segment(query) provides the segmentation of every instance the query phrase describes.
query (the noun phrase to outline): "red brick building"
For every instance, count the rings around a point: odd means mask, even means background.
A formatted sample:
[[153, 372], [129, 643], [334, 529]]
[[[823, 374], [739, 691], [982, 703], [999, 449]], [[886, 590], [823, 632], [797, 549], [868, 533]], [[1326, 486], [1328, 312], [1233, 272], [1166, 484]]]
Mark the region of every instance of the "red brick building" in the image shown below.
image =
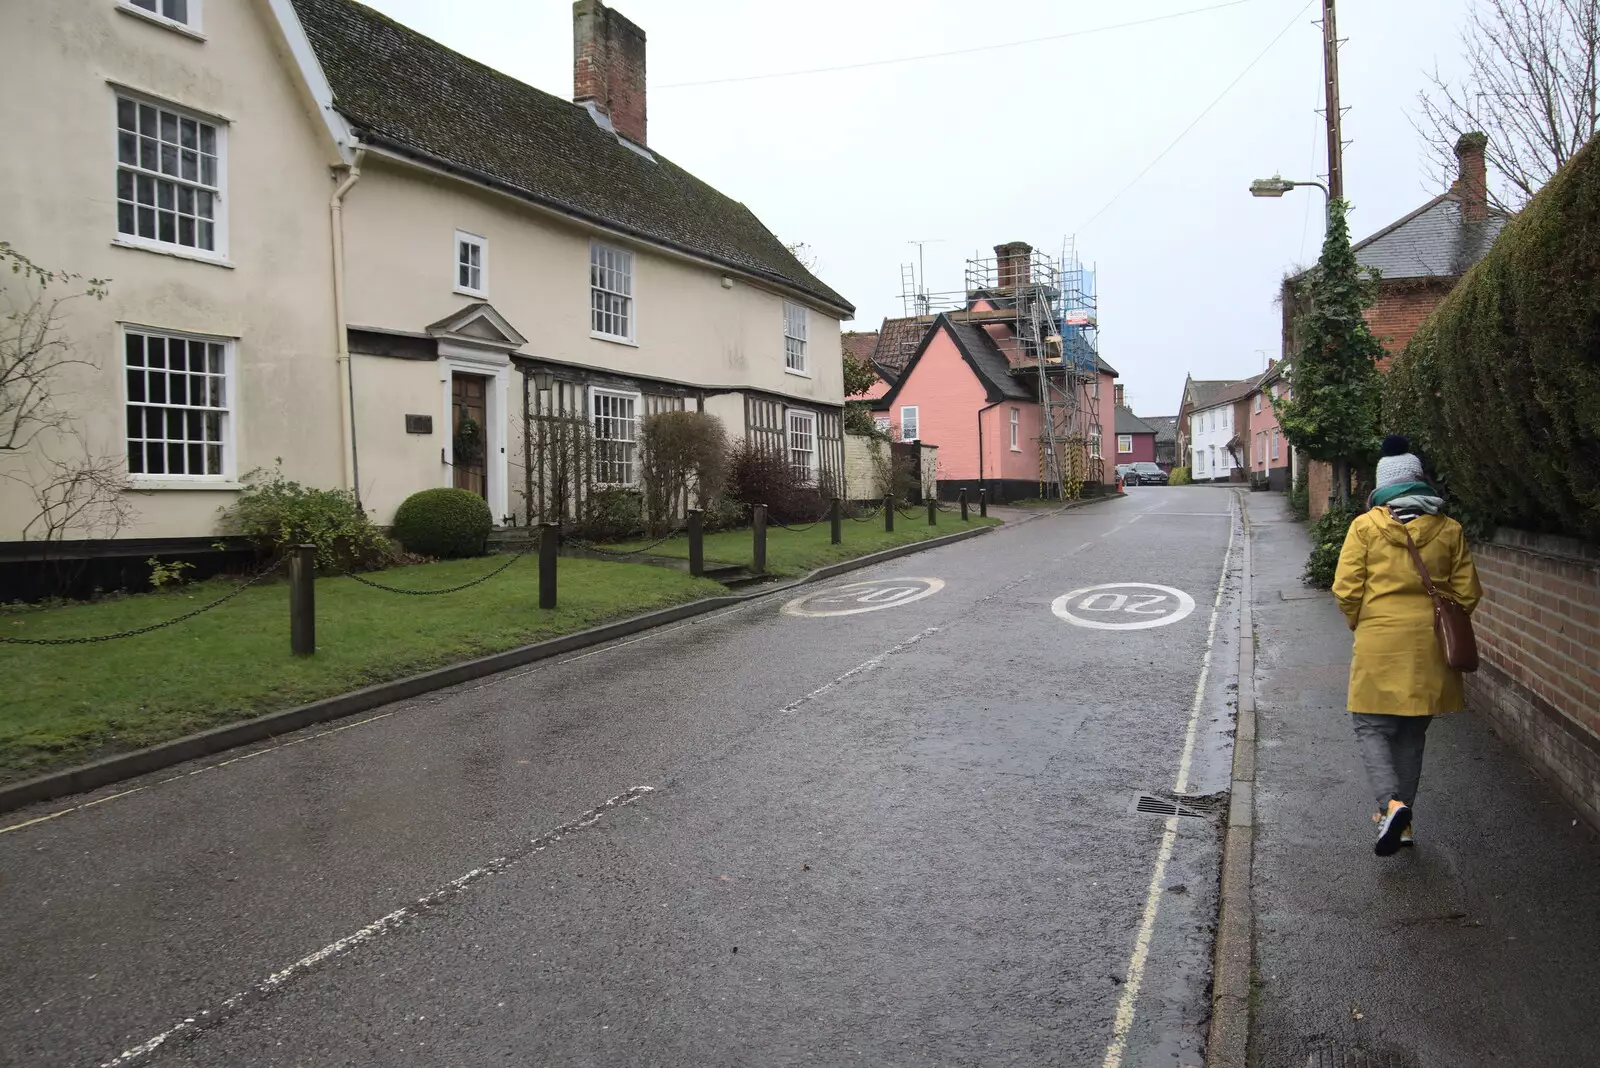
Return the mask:
[[[1414, 333], [1461, 278], [1492, 246], [1509, 216], [1488, 203], [1483, 134], [1464, 134], [1457, 144], [1458, 176], [1449, 189], [1415, 210], [1352, 246], [1359, 263], [1379, 276], [1377, 301], [1364, 315], [1386, 352], [1378, 367], [1386, 371], [1392, 357], [1402, 351]], [[1283, 357], [1290, 362], [1299, 348], [1298, 322], [1307, 305], [1297, 292], [1306, 275], [1304, 271], [1283, 282]], [[1332, 485], [1329, 465], [1313, 462], [1308, 470], [1312, 518], [1325, 512]]]

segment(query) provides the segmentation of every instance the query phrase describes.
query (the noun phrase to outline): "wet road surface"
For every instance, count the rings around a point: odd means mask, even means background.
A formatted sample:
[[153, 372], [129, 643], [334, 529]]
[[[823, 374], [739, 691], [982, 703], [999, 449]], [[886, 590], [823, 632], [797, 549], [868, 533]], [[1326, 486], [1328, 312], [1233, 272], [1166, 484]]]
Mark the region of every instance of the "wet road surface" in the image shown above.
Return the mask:
[[1210, 794], [1226, 786], [1235, 648], [1237, 496], [1223, 488], [1151, 488], [792, 592], [705, 617], [77, 798], [0, 818], [0, 1064], [47, 1064], [734, 1064], [1199, 1066], [1207, 1003], [1218, 840], [1215, 819], [1131, 814], [1136, 793]]

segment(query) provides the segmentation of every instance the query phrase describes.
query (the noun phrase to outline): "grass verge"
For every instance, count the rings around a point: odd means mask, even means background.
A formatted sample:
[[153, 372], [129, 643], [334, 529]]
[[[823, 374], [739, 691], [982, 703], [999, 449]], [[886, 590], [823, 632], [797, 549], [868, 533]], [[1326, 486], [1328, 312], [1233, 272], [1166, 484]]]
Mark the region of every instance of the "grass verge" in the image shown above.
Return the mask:
[[[844, 519], [841, 545], [831, 545], [831, 529], [827, 519], [809, 528], [789, 530], [776, 526], [768, 526], [767, 574], [790, 578], [833, 563], [975, 527], [999, 525], [1000, 519], [973, 516], [964, 524], [957, 513], [940, 513], [938, 525], [927, 525], [925, 506], [910, 518], [897, 514], [895, 532], [884, 532], [882, 514], [863, 522]], [[750, 566], [753, 559], [753, 534], [749, 528], [705, 535], [704, 553], [707, 566]], [[649, 550], [649, 556], [688, 558], [688, 539], [680, 537]], [[624, 550], [648, 543], [640, 541], [617, 547]]]
[[[0, 780], [13, 781], [110, 753], [133, 750], [189, 733], [583, 629], [600, 623], [727, 592], [715, 583], [658, 567], [577, 559], [561, 560], [559, 607], [546, 613], [537, 609], [537, 561], [530, 556], [479, 586], [442, 596], [410, 597], [377, 590], [340, 575], [316, 582], [318, 652], [314, 657], [294, 659], [288, 647], [288, 587], [283, 583], [257, 585], [202, 617], [144, 635], [95, 644], [60, 646], [0, 645]], [[169, 592], [46, 608], [0, 608], [0, 634], [19, 637], [62, 637], [116, 632], [171, 618], [217, 597], [233, 583], [220, 579]], [[504, 561], [493, 557], [394, 568], [374, 577], [388, 585], [416, 589], [446, 588], [485, 574]]]

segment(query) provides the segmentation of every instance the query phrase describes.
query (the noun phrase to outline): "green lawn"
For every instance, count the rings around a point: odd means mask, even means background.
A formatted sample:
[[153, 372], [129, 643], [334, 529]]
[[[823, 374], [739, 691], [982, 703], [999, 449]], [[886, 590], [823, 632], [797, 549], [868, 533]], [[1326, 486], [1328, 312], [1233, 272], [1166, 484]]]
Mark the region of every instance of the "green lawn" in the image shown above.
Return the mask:
[[[863, 522], [844, 519], [840, 546], [830, 544], [831, 530], [827, 520], [797, 533], [774, 525], [768, 528], [767, 573], [778, 576], [798, 576], [825, 565], [975, 527], [997, 525], [1001, 520], [979, 518], [973, 508], [969, 522], [963, 523], [957, 511], [939, 513], [937, 526], [928, 526], [925, 506], [918, 508], [913, 516], [897, 515], [894, 533], [885, 533], [881, 514]], [[753, 534], [748, 528], [706, 535], [703, 543], [707, 567], [750, 565], [753, 559]], [[649, 555], [688, 558], [688, 540], [681, 536], [647, 551]], [[633, 548], [648, 542], [638, 541], [618, 548]]]
[[[86, 645], [52, 646], [0, 645], [0, 781], [10, 781], [107, 753], [130, 750], [260, 713], [277, 710], [635, 614], [726, 592], [716, 583], [659, 567], [563, 558], [560, 563], [559, 608], [545, 613], [537, 609], [537, 560], [530, 556], [479, 586], [445, 596], [411, 597], [375, 590], [344, 576], [316, 581], [318, 653], [304, 660], [290, 657], [288, 641], [288, 588], [282, 582], [257, 586], [195, 620], [137, 637]], [[90, 635], [130, 629], [181, 614], [218, 596], [234, 583], [220, 579], [169, 592], [42, 609], [0, 607], [0, 635], [35, 637]], [[448, 587], [484, 574], [504, 561], [493, 557], [396, 568], [372, 577], [392, 586], [421, 589]]]

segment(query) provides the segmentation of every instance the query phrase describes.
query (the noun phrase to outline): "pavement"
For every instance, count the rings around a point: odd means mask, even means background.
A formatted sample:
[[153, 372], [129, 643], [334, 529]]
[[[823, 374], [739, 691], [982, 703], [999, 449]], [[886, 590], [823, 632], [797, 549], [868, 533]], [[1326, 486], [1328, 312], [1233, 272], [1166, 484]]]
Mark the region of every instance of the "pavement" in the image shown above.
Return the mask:
[[1573, 1068], [1600, 1063], [1600, 1015], [1592, 1006], [1600, 975], [1600, 842], [1552, 790], [1470, 711], [1444, 717], [1430, 728], [1416, 820], [1417, 847], [1384, 860], [1371, 854], [1374, 809], [1344, 709], [1351, 637], [1330, 595], [1309, 590], [1298, 580], [1309, 546], [1303, 525], [1291, 523], [1281, 496], [1255, 493], [1248, 498], [1253, 530], [1253, 613], [1258, 645], [1255, 679], [1258, 736], [1254, 876], [1256, 990], [1251, 1063], [1259, 1068], [1332, 1068], [1342, 1066]]
[[[1220, 800], [1229, 778], [1232, 665], [1237, 664], [1238, 495], [1222, 487], [1153, 488], [867, 569], [785, 597], [768, 598], [88, 794], [7, 814], [0, 837], [0, 1065], [527, 1065], [1045, 1065], [1188, 1068], [1202, 1064], [1217, 884]], [[1168, 793], [1185, 794], [1191, 816], [1159, 809]], [[1139, 794], [1153, 795], [1157, 814], [1134, 812]]]

